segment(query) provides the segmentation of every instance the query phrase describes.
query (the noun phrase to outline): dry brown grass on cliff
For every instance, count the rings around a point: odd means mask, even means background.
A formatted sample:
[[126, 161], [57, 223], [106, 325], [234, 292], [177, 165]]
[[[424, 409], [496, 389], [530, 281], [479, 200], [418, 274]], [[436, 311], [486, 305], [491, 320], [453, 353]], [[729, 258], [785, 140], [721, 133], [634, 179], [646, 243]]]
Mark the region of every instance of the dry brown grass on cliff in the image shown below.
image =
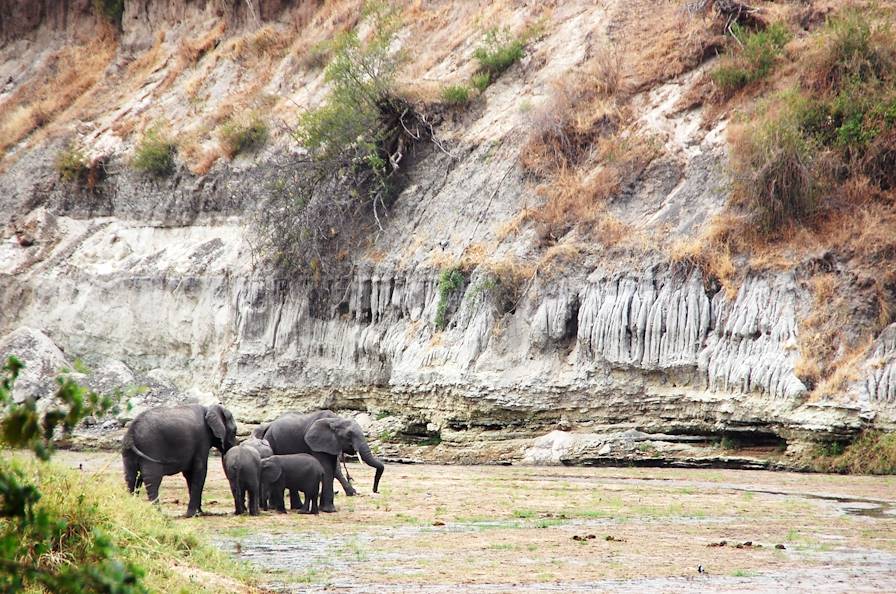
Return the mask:
[[57, 120], [83, 96], [102, 80], [104, 71], [114, 56], [118, 46], [117, 38], [110, 30], [99, 28], [96, 36], [89, 43], [67, 47], [53, 54], [40, 69], [37, 75], [24, 84], [0, 104], [0, 158], [10, 149], [35, 131], [45, 127]]
[[625, 63], [614, 48], [606, 47], [598, 50], [585, 66], [555, 85], [551, 99], [531, 114], [531, 131], [520, 154], [520, 161], [525, 171], [537, 180], [536, 191], [545, 200], [542, 205], [525, 211], [521, 220], [532, 221], [543, 244], [555, 244], [574, 228], [590, 235], [605, 245], [612, 245], [616, 240], [615, 234], [608, 230], [606, 205], [620, 190], [624, 184], [634, 180], [657, 154], [657, 146], [634, 125], [634, 118], [626, 104], [628, 85]]

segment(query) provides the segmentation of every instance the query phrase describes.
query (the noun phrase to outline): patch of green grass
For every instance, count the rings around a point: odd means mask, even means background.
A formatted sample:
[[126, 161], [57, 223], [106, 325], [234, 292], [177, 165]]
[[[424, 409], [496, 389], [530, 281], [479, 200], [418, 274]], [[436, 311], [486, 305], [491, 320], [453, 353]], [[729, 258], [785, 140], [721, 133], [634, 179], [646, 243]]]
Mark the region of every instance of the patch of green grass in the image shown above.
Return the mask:
[[759, 574], [755, 573], [757, 572], [747, 570], [739, 569], [735, 569], [731, 574], [732, 577], [754, 577]]
[[436, 329], [443, 330], [447, 327], [448, 321], [447, 314], [450, 299], [453, 293], [462, 287], [465, 279], [463, 274], [458, 267], [453, 267], [442, 270], [439, 278], [438, 291], [439, 289], [435, 321]]
[[471, 77], [470, 82], [473, 87], [481, 93], [486, 90], [492, 81], [492, 75], [488, 72], [477, 72]]
[[242, 121], [231, 119], [221, 126], [218, 133], [219, 140], [226, 155], [231, 159], [241, 153], [257, 149], [267, 142], [269, 132], [267, 125], [259, 114], [254, 114], [246, 121]]
[[514, 550], [514, 545], [507, 543], [493, 543], [488, 546], [488, 549], [492, 550], [501, 551], [507, 551]]
[[490, 83], [523, 57], [525, 46], [524, 39], [511, 33], [508, 28], [492, 28], [486, 32], [482, 43], [474, 52], [474, 57], [479, 63], [479, 71], [490, 74]]
[[60, 544], [67, 554], [55, 559], [48, 557], [47, 563], [80, 563], [79, 555], [94, 548], [92, 544], [100, 531], [117, 547], [121, 561], [140, 567], [144, 571], [143, 583], [151, 592], [217, 592], [221, 586], [193, 581], [183, 569], [193, 567], [216, 574], [229, 576], [244, 584], [255, 583], [255, 575], [248, 565], [240, 564], [205, 542], [199, 532], [202, 527], [170, 519], [142, 498], [131, 496], [119, 482], [92, 473], [70, 470], [53, 464], [13, 458], [4, 462], [20, 469], [40, 487], [42, 496], [36, 507], [64, 519], [66, 526]]
[[175, 163], [174, 158], [176, 151], [176, 145], [170, 140], [157, 128], [153, 127], [147, 130], [136, 149], [132, 162], [132, 166], [139, 171], [160, 177], [170, 175], [174, 170]]
[[791, 37], [791, 33], [783, 23], [773, 23], [765, 29], [756, 31], [749, 31], [736, 24], [732, 26], [732, 32], [735, 42], [734, 49], [724, 58], [722, 63], [710, 73], [710, 77], [719, 88], [724, 96], [728, 97], [752, 83], [767, 77], [773, 68], [784, 47]]
[[520, 509], [522, 510], [513, 510], [513, 517], [525, 519], [532, 518], [536, 516], [537, 512], [530, 510]]
[[454, 85], [449, 85], [442, 89], [441, 96], [443, 103], [456, 106], [467, 104], [471, 98], [470, 89], [467, 85], [461, 84], [452, 84]]

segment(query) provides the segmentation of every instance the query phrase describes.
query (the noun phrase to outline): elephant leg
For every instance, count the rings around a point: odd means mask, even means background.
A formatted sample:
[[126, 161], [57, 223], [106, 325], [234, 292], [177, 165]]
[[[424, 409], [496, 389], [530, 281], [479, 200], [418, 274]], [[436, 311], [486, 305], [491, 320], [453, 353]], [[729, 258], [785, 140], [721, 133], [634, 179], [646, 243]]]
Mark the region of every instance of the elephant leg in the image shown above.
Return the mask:
[[298, 490], [294, 489], [289, 489], [290, 499], [290, 510], [299, 510], [302, 506], [302, 501], [299, 495]]
[[230, 487], [232, 495], [234, 501], [235, 511], [235, 515], [239, 515], [243, 512], [242, 507], [242, 500], [240, 495], [238, 486], [235, 481], [231, 480], [230, 483]]
[[189, 472], [184, 474], [188, 479], [190, 497], [186, 514], [186, 517], [192, 517], [201, 512], [202, 494], [206, 478], [207, 468], [207, 459], [194, 461], [193, 466]]
[[319, 515], [318, 498], [319, 500], [320, 483], [316, 483], [314, 488], [311, 492], [308, 497], [311, 501], [310, 513], [315, 515]]
[[248, 507], [250, 516], [255, 516], [259, 515], [258, 497], [257, 493], [258, 489], [256, 488], [250, 488], [248, 491]]
[[353, 496], [357, 493], [346, 476], [343, 475], [341, 465], [337, 459], [334, 472], [334, 475], [342, 487], [347, 497], [348, 496]]
[[162, 475], [159, 473], [152, 473], [144, 471], [142, 474], [146, 489], [147, 497], [150, 502], [159, 504], [159, 490], [162, 479]]
[[319, 452], [315, 452], [314, 455], [321, 464], [324, 470], [324, 475], [321, 487], [320, 504], [320, 511], [327, 513], [331, 513], [335, 512], [333, 482], [335, 474], [337, 456]]
[[140, 481], [140, 466], [138, 457], [133, 453], [129, 451], [123, 452], [123, 461], [125, 480], [129, 492], [132, 493], [138, 488], [138, 481]]

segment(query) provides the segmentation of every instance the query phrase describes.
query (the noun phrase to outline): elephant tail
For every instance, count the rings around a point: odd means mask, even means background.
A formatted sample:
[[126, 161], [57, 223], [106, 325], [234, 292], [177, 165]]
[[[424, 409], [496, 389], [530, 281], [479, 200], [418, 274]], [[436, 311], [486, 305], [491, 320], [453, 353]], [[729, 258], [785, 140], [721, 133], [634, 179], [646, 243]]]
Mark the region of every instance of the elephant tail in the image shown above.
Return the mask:
[[122, 453], [127, 461], [128, 453], [132, 452], [141, 458], [159, 464], [165, 464], [165, 462], [156, 459], [146, 454], [139, 449], [134, 442], [132, 437], [129, 432], [125, 437], [122, 443]]

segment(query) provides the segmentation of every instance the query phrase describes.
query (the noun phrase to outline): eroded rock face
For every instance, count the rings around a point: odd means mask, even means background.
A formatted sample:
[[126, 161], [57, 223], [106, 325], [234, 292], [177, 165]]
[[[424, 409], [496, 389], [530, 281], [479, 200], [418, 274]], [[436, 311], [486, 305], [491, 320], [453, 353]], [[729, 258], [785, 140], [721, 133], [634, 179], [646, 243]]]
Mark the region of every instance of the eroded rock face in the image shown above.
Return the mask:
[[[438, 129], [451, 152], [421, 146], [407, 167], [407, 181], [373, 242], [348, 255], [344, 274], [279, 277], [263, 267], [251, 247], [253, 209], [265, 206], [266, 188], [300, 160], [290, 139], [275, 140], [257, 154], [219, 163], [206, 175], [191, 175], [183, 165], [164, 181], [128, 169], [128, 146], [109, 119], [89, 137], [113, 173], [90, 191], [60, 182], [52, 163], [64, 139], [50, 136], [43, 145], [23, 147], [0, 177], [0, 335], [7, 350], [35, 360], [41, 375], [23, 381], [22, 390], [43, 390], [41, 382], [80, 357], [91, 371], [84, 379], [97, 390], [146, 386], [133, 394], [135, 409], [184, 401], [224, 401], [246, 429], [292, 409], [330, 408], [371, 415], [364, 423], [393, 455], [411, 454], [480, 462], [519, 461], [562, 463], [673, 455], [695, 456], [682, 434], [709, 440], [728, 433], [792, 441], [851, 434], [872, 421], [892, 424], [896, 385], [896, 333], [890, 329], [879, 338], [859, 383], [840, 401], [813, 402], [795, 372], [800, 305], [807, 299], [793, 273], [768, 271], [751, 275], [729, 294], [706, 282], [700, 270], [674, 265], [648, 240], [660, 233], [693, 238], [726, 201], [724, 121], [704, 131], [700, 109], [679, 107], [699, 70], [639, 94], [633, 105], [663, 153], [606, 205], [627, 229], [644, 233], [649, 243], [634, 255], [602, 248], [562, 263], [551, 274], [534, 265], [545, 255], [529, 227], [502, 234], [498, 228], [542, 201], [520, 169], [518, 156], [531, 120], [520, 106], [521, 93], [546, 102], [553, 86], [594, 51], [592, 30], [584, 26], [606, 16], [591, 3], [566, 3], [555, 12], [561, 22], [539, 44], [556, 59], [526, 62], [494, 83], [476, 109]], [[165, 26], [178, 29], [171, 39], [183, 39], [221, 20], [239, 26], [281, 18], [288, 3], [277, 0], [247, 3], [126, 1], [119, 70]], [[163, 89], [168, 59], [121, 111], [160, 101], [186, 126], [196, 105], [185, 106], [183, 85]], [[539, 270], [508, 303], [475, 255], [488, 259], [529, 263]], [[264, 88], [314, 104], [327, 91], [319, 71], [298, 79], [299, 91], [283, 73]], [[199, 62], [212, 82], [208, 97], [235, 93], [247, 79], [228, 87], [236, 65], [218, 57]], [[460, 289], [440, 296], [438, 277], [445, 265], [471, 261]], [[443, 331], [435, 328], [436, 311], [444, 297], [449, 322]]]

